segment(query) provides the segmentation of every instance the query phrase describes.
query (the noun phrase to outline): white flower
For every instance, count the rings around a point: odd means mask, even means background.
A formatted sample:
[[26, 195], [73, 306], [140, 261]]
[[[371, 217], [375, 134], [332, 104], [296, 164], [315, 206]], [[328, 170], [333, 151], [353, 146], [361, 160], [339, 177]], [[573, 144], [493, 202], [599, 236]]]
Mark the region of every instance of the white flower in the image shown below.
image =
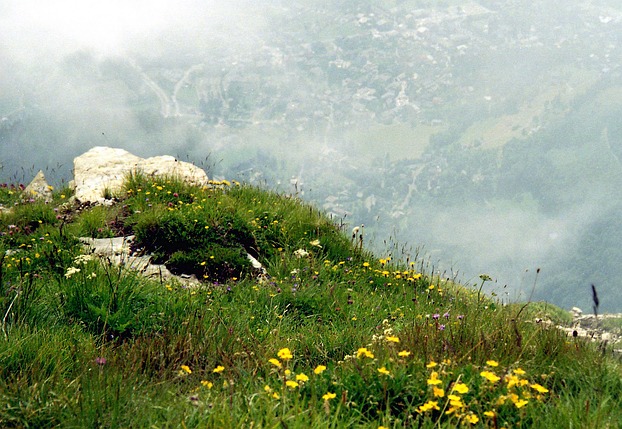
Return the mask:
[[309, 254], [306, 250], [302, 249], [297, 249], [299, 250], [294, 251], [294, 255], [298, 258], [301, 258], [309, 256]]
[[81, 271], [79, 268], [74, 267], [70, 267], [65, 274], [66, 279], [67, 278], [70, 278], [72, 275]]
[[310, 242], [311, 247], [312, 246], [319, 247], [317, 248], [322, 248], [321, 244], [320, 246], [320, 241], [321, 240], [317, 239]]
[[75, 258], [74, 259], [74, 264], [75, 264], [79, 265], [88, 263], [91, 259], [92, 261], [92, 255], [88, 255], [84, 254], [83, 255], [79, 255]]

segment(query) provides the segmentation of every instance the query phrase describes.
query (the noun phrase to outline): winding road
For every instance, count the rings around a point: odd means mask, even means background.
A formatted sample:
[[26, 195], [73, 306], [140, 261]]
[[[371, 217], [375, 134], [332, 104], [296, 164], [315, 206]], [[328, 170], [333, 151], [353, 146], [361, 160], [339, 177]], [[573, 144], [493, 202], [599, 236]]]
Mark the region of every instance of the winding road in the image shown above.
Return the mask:
[[161, 105], [160, 110], [161, 115], [165, 118], [171, 117], [172, 107], [172, 103], [170, 99], [163, 89], [145, 73], [142, 69], [131, 57], [128, 61], [131, 66], [138, 72], [145, 83], [155, 94], [159, 100]]

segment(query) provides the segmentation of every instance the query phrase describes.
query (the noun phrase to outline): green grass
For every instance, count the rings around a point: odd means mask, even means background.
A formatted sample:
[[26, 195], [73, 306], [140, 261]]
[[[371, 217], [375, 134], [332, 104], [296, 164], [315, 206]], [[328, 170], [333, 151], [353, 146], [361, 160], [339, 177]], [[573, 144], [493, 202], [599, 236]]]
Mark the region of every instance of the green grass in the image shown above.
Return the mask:
[[[545, 303], [503, 305], [473, 289], [430, 275], [421, 260], [397, 261], [365, 251], [314, 207], [292, 197], [234, 183], [214, 183], [202, 189], [168, 178], [152, 181], [138, 174], [130, 176], [116, 204], [110, 208], [72, 206], [67, 190], [55, 193], [53, 203], [24, 202], [0, 189], [0, 197], [14, 208], [0, 216], [0, 383], [0, 427], [134, 427], [139, 428], [268, 427], [303, 428], [388, 427], [619, 427], [622, 420], [622, 371], [619, 362], [607, 351], [583, 340], [570, 338], [549, 324], [535, 323], [536, 318], [568, 323], [566, 312]], [[174, 271], [195, 273], [203, 282], [201, 287], [188, 288], [179, 283], [147, 280], [131, 270], [109, 265], [108, 260], [83, 254], [76, 237], [135, 233], [137, 250], [148, 251]], [[261, 276], [247, 265], [246, 252], [260, 260], [269, 274]]]

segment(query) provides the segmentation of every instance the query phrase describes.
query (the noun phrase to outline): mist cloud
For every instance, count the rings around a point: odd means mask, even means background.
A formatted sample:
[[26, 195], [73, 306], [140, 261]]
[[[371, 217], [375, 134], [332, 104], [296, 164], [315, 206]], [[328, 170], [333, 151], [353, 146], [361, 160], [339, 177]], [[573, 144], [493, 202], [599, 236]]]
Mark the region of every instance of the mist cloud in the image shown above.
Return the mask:
[[261, 16], [251, 2], [241, 0], [224, 2], [214, 1], [198, 1], [138, 0], [129, 2], [120, 0], [102, 1], [83, 1], [63, 0], [48, 2], [8, 0], [0, 10], [4, 47], [12, 57], [34, 62], [43, 55], [47, 58], [57, 58], [78, 50], [87, 50], [103, 55], [118, 55], [130, 53], [136, 49], [152, 48], [155, 55], [162, 53], [159, 48], [167, 49], [184, 42], [196, 48], [204, 37], [216, 37], [234, 44], [261, 28], [263, 24]]
[[[612, 9], [601, 10], [593, 3], [556, 15], [557, 6], [551, 1], [535, 15], [514, 4], [520, 14], [504, 14], [505, 2], [423, 8], [371, 6], [364, 2], [296, 2], [236, 0], [230, 1], [60, 1], [10, 0], [0, 3], [0, 131], [12, 136], [0, 145], [3, 179], [29, 180], [37, 169], [52, 166], [58, 170], [49, 179], [69, 178], [72, 158], [97, 145], [121, 147], [141, 156], [169, 154], [200, 161], [213, 154], [212, 162], [224, 159], [218, 170], [271, 187], [296, 183], [300, 194], [353, 223], [365, 223], [378, 242], [399, 227], [401, 239], [420, 246], [470, 278], [484, 271], [502, 282], [521, 288], [525, 270], [564, 262], [603, 211], [603, 196], [582, 197], [589, 189], [620, 189], [608, 174], [617, 168], [612, 161], [622, 157], [620, 134], [615, 118], [603, 126], [600, 111], [615, 117], [616, 92], [604, 92], [593, 104], [587, 103], [591, 86], [606, 88], [614, 80], [619, 48], [608, 42], [622, 16]], [[557, 199], [541, 182], [549, 171], [563, 172], [555, 186], [570, 176], [577, 184], [585, 176], [593, 179], [573, 188], [576, 194]], [[574, 104], [594, 113], [594, 123], [585, 124], [586, 114], [568, 120]], [[529, 150], [541, 140], [559, 145], [547, 154]], [[506, 183], [497, 171], [503, 158], [512, 179]], [[512, 138], [516, 143], [500, 157], [496, 152]], [[603, 188], [592, 178], [599, 168], [603, 173]], [[569, 122], [556, 137], [555, 120]]]

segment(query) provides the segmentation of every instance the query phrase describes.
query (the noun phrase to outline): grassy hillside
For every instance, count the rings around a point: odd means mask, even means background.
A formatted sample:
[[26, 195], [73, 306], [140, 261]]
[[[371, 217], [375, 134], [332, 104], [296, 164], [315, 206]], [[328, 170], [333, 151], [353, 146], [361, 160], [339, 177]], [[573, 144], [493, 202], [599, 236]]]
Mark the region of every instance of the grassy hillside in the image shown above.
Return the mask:
[[[127, 178], [126, 187], [110, 207], [76, 206], [67, 190], [55, 191], [52, 203], [25, 201], [19, 188], [0, 187], [0, 203], [11, 208], [0, 213], [0, 427], [130, 427], [139, 428], [268, 427], [301, 428], [347, 427], [386, 428], [417, 427], [619, 427], [622, 416], [622, 368], [607, 348], [567, 336], [547, 323], [535, 323], [538, 317], [560, 322], [564, 312], [543, 304], [503, 305], [473, 289], [434, 276], [417, 256], [397, 261], [389, 255], [373, 255], [366, 251], [361, 229], [353, 235], [299, 199], [225, 181], [198, 189], [168, 178], [154, 182], [137, 174]], [[177, 273], [195, 274], [203, 286], [188, 288], [177, 282], [147, 280], [130, 267], [115, 267], [105, 259], [84, 254], [77, 237], [108, 237], [134, 234], [136, 251], [148, 253]], [[247, 253], [257, 258], [268, 272], [264, 276], [251, 267]]]

